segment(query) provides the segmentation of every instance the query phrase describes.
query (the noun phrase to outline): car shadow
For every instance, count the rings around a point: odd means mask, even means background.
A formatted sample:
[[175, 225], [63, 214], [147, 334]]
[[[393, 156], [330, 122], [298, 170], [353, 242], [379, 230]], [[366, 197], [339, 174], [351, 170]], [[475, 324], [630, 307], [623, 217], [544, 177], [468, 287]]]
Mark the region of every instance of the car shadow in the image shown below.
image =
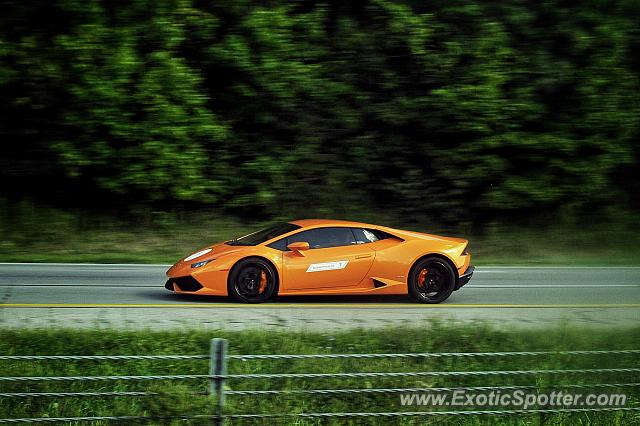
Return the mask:
[[282, 296], [274, 298], [271, 302], [274, 303], [298, 303], [303, 304], [316, 303], [353, 303], [364, 304], [387, 303], [410, 303], [414, 302], [407, 296], [399, 295], [375, 295], [365, 296], [333, 295], [335, 296], [328, 295], [326, 296]]
[[[341, 304], [346, 303], [353, 304], [355, 303], [364, 305], [368, 304], [391, 303], [416, 303], [409, 296], [403, 295], [372, 295], [368, 296], [332, 295], [324, 295], [320, 296], [280, 296], [272, 299], [264, 304], [285, 304], [294, 303], [303, 306], [306, 304]], [[185, 294], [179, 294], [163, 290], [154, 291], [146, 290], [137, 293], [147, 299], [152, 299], [158, 302], [187, 303], [218, 303], [237, 304], [241, 306], [247, 306], [244, 304], [233, 301], [230, 297], [214, 296], [209, 296]]]

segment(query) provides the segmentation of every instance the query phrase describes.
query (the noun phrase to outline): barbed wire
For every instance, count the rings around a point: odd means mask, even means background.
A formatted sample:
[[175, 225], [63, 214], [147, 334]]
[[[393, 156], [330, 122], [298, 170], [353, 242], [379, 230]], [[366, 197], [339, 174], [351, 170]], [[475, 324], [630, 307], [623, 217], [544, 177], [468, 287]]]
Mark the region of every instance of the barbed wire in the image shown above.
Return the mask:
[[241, 419], [244, 418], [284, 418], [288, 417], [311, 418], [342, 417], [385, 417], [424, 416], [428, 417], [445, 416], [453, 416], [464, 415], [468, 416], [485, 415], [503, 415], [526, 414], [559, 413], [602, 412], [620, 411], [635, 412], [640, 411], [640, 407], [599, 407], [595, 408], [565, 408], [543, 409], [490, 410], [469, 410], [447, 411], [380, 412], [346, 412], [324, 413], [307, 413], [291, 414], [287, 413], [277, 414], [236, 414], [226, 415], [225, 417]]
[[250, 360], [263, 359], [267, 360], [278, 359], [319, 359], [370, 358], [429, 358], [452, 357], [498, 357], [521, 356], [571, 355], [592, 355], [615, 354], [640, 354], [640, 350], [599, 350], [591, 351], [587, 350], [579, 351], [540, 351], [518, 352], [452, 352], [430, 353], [403, 353], [397, 354], [391, 353], [365, 354], [274, 354], [228, 355], [228, 359]]
[[45, 360], [176, 360], [199, 359], [209, 359], [210, 355], [5, 355], [0, 356], [0, 360], [16, 360], [20, 361]]
[[24, 382], [41, 381], [45, 382], [50, 381], [116, 381], [120, 380], [125, 381], [167, 380], [209, 379], [218, 379], [224, 376], [212, 376], [205, 374], [193, 374], [191, 375], [148, 375], [142, 376], [136, 375], [126, 376], [128, 375], [118, 376], [33, 376], [11, 377], [0, 377], [0, 382]]
[[425, 411], [403, 412], [344, 412], [328, 413], [270, 414], [245, 414], [229, 415], [224, 417], [237, 418], [283, 418], [288, 417], [311, 418], [342, 417], [381, 417], [428, 416], [452, 416], [465, 415], [469, 416], [482, 415], [503, 415], [526, 414], [561, 413], [598, 412], [625, 411], [635, 412], [640, 411], [640, 407], [599, 407], [595, 408], [567, 408], [545, 409], [527, 409], [505, 410], [469, 410], [447, 411]]
[[[119, 421], [117, 422], [147, 420], [161, 419], [156, 417], [146, 416], [93, 416], [89, 417], [85, 416], [86, 417], [56, 417], [22, 418], [6, 418], [0, 419], [0, 424], [17, 424], [24, 423], [28, 424], [39, 423], [55, 423], [71, 422], [110, 421]], [[215, 416], [211, 417], [215, 419]]]
[[166, 417], [144, 416], [107, 416], [73, 417], [24, 418], [0, 419], [0, 423], [8, 424], [27, 423], [50, 423], [92, 421], [124, 421], [189, 419], [216, 419], [220, 418], [237, 419], [252, 419], [299, 418], [325, 418], [336, 417], [340, 418], [353, 417], [411, 417], [422, 416], [426, 417], [449, 416], [510, 415], [573, 413], [598, 412], [640, 412], [640, 407], [599, 407], [595, 408], [568, 408], [534, 409], [498, 410], [469, 410], [447, 411], [379, 412], [337, 412], [315, 413], [290, 413], [268, 414], [230, 414], [222, 416], [216, 415], [191, 415]]
[[160, 375], [86, 376], [38, 376], [0, 377], [0, 382], [62, 381], [115, 381], [119, 380], [126, 381], [167, 380], [208, 379], [255, 379], [320, 378], [405, 377], [437, 377], [460, 376], [504, 376], [550, 374], [576, 374], [640, 372], [640, 368], [602, 368], [600, 369], [568, 369], [546, 370], [506, 370], [484, 371], [439, 371], [417, 372], [367, 372], [345, 373], [266, 373], [244, 374], [215, 375], [203, 374], [177, 375]]
[[[568, 369], [528, 370], [380, 372], [320, 373], [266, 373], [215, 375], [207, 374], [157, 375], [89, 376], [38, 376], [0, 377], [0, 382], [143, 381], [154, 380], [180, 380], [203, 379], [213, 380], [254, 379], [318, 379], [408, 377], [450, 377], [559, 375], [611, 373], [639, 373], [640, 368], [597, 368], [593, 369]], [[505, 391], [518, 389], [537, 390], [545, 389], [616, 388], [640, 386], [640, 383], [603, 383], [599, 384], [580, 384], [524, 386], [511, 385], [452, 387], [412, 388], [365, 388], [266, 390], [226, 390], [225, 394], [231, 396], [273, 395], [302, 395], [378, 394], [469, 391]], [[545, 356], [554, 355], [607, 355], [640, 354], [640, 350], [623, 350], [547, 351], [511, 352], [467, 352], [351, 354], [263, 354], [229, 355], [226, 359], [241, 360], [342, 359], [408, 358]], [[223, 416], [230, 419], [248, 419], [358, 417], [443, 416], [466, 415], [498, 415], [624, 411], [640, 412], [640, 407], [591, 407], [587, 408], [560, 408], [497, 410], [424, 411], [408, 412], [355, 412], [232, 414]], [[10, 361], [59, 360], [201, 360], [210, 359], [210, 355], [2, 355], [0, 360]], [[203, 415], [164, 417], [134, 416], [112, 416], [0, 419], [0, 423], [48, 423], [94, 421], [110, 421], [127, 422], [145, 420], [191, 419], [222, 419], [219, 415]], [[73, 397], [139, 397], [160, 395], [160, 392], [140, 391], [86, 391], [82, 392], [1, 392], [0, 397], [7, 398]], [[207, 395], [207, 392], [192, 392], [191, 395]]]
[[149, 396], [160, 395], [156, 392], [142, 391], [114, 391], [110, 392], [7, 392], [0, 393], [0, 397], [9, 398], [26, 398], [49, 397], [108, 397], [131, 396]]
[[[568, 355], [639, 354], [640, 350], [630, 349], [626, 350], [591, 350], [555, 351], [495, 352], [451, 352], [429, 353], [382, 353], [360, 354], [243, 354], [227, 355], [227, 359], [246, 360], [300, 359], [325, 359], [366, 358], [430, 358], [453, 357], [494, 357], [527, 356]], [[123, 360], [170, 360], [209, 359], [210, 355], [200, 355], [193, 355], [1, 355], [0, 360]]]
[[603, 373], [634, 372], [640, 372], [640, 368], [612, 368], [610, 369], [568, 369], [546, 370], [506, 370], [484, 371], [439, 371], [417, 372], [367, 372], [345, 373], [275, 373], [243, 374], [234, 374], [223, 376], [214, 376], [210, 378], [241, 379], [263, 379], [296, 378], [327, 378], [396, 377], [437, 377], [460, 376], [502, 376], [548, 374], [580, 374]]
[[441, 392], [466, 391], [529, 390], [535, 390], [552, 388], [557, 389], [583, 389], [606, 388], [616, 388], [640, 386], [640, 383], [609, 383], [605, 384], [583, 385], [572, 384], [568, 385], [542, 386], [519, 386], [515, 385], [501, 386], [479, 386], [457, 387], [404, 388], [368, 388], [334, 389], [315, 389], [293, 390], [257, 390], [225, 391], [225, 395], [263, 395], [296, 394], [324, 394], [328, 395], [337, 394], [362, 393], [387, 394], [390, 393], [418, 393]]

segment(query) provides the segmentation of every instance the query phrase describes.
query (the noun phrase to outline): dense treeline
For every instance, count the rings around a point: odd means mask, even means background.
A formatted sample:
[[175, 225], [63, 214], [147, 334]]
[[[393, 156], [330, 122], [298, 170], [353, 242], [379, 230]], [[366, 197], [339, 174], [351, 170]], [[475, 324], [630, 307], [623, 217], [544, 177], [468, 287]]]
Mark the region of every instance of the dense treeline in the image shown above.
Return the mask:
[[59, 205], [79, 204], [118, 209], [139, 205], [160, 208], [218, 206], [228, 213], [264, 217], [284, 212], [296, 214], [309, 208], [314, 214], [344, 211], [345, 206], [389, 210], [408, 221], [430, 219], [441, 222], [482, 221], [554, 211], [577, 215], [607, 206], [639, 210], [640, 167], [640, 4], [636, 1], [406, 1], [268, 1], [35, 0], [2, 2], [0, 21], [0, 128], [2, 143], [0, 195], [13, 199], [24, 196]]

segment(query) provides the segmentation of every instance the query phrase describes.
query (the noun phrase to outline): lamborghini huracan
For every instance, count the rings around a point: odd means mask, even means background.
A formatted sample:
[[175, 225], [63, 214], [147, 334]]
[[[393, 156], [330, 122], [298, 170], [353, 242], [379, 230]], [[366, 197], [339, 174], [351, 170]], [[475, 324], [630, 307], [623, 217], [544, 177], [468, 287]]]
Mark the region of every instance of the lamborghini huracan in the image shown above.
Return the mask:
[[382, 226], [353, 222], [333, 220], [307, 219], [283, 223], [231, 240], [212, 245], [185, 257], [168, 270], [165, 288], [174, 292], [203, 295], [230, 296], [238, 301], [248, 303], [261, 303], [277, 295], [327, 295], [408, 294], [418, 301], [425, 303], [441, 303], [470, 280], [474, 271], [467, 248], [468, 240], [394, 229]]

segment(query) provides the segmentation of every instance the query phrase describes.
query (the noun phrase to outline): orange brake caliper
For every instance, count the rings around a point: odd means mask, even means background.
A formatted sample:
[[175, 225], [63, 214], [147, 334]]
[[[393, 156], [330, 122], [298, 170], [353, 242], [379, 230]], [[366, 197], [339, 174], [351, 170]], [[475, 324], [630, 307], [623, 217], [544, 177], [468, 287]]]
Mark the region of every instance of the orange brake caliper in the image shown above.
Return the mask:
[[426, 276], [428, 272], [428, 270], [426, 269], [424, 269], [420, 271], [418, 278], [418, 286], [422, 288], [425, 286]]
[[265, 271], [261, 271], [260, 283], [259, 292], [262, 293], [265, 289], [267, 285], [267, 277]]

